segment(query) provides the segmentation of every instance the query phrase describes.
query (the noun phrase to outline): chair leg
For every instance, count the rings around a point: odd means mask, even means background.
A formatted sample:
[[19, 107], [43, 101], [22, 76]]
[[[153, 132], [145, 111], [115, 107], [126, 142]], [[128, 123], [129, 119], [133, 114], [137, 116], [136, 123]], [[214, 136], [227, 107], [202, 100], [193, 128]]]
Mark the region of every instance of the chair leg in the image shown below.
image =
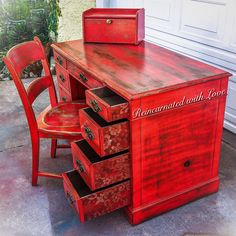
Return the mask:
[[55, 158], [56, 154], [57, 144], [57, 139], [52, 139], [51, 142], [51, 158]]
[[40, 141], [38, 137], [37, 138], [33, 138], [32, 141], [32, 186], [37, 186], [38, 177], [39, 161], [39, 149]]

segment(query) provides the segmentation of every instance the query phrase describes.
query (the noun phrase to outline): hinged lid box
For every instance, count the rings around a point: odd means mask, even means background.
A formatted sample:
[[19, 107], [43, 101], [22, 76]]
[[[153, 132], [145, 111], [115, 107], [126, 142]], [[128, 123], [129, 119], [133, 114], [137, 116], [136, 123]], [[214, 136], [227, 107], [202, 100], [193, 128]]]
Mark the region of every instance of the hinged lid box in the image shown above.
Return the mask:
[[83, 13], [83, 34], [84, 42], [112, 43], [139, 44], [144, 38], [144, 9], [135, 9], [101, 8], [91, 8]]

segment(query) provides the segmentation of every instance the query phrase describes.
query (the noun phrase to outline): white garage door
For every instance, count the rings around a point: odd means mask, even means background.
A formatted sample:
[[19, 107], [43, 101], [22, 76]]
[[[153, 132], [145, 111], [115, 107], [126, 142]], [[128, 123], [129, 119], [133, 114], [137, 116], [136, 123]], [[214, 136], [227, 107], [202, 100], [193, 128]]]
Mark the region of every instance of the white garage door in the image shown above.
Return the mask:
[[224, 127], [235, 133], [236, 133], [236, 0], [109, 0], [97, 0], [97, 7], [122, 7], [120, 8], [144, 7], [146, 14], [145, 22], [146, 40], [182, 53], [218, 67], [230, 72], [235, 75], [230, 79], [226, 109]]

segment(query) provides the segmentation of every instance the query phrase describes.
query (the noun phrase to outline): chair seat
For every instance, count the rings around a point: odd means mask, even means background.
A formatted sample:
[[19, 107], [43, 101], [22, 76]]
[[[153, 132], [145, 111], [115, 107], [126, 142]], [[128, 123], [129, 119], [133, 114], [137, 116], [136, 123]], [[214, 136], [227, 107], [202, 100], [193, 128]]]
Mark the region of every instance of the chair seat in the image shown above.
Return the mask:
[[74, 139], [81, 138], [81, 136], [80, 132], [81, 132], [79, 120], [79, 110], [83, 108], [87, 107], [87, 105], [83, 103], [71, 102], [69, 103], [60, 103], [56, 106], [52, 108], [49, 106], [40, 114], [37, 120], [39, 132], [40, 137], [44, 137], [70, 139]]

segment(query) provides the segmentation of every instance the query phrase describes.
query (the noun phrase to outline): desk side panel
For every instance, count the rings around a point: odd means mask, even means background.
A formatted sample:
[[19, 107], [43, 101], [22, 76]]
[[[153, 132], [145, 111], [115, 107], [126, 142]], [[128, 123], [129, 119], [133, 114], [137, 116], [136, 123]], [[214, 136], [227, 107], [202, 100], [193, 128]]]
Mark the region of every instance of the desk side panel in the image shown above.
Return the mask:
[[[218, 169], [224, 111], [227, 89], [227, 84], [228, 78], [224, 78], [188, 87], [142, 99], [139, 106], [131, 106], [132, 117], [131, 118], [131, 149], [132, 171], [132, 204], [129, 210], [129, 215], [132, 223], [139, 223], [152, 215], [156, 215], [179, 206], [178, 202], [186, 203], [195, 199], [218, 190]], [[166, 203], [166, 199], [171, 199], [168, 204], [164, 207]], [[172, 199], [178, 196], [178, 201]], [[187, 194], [191, 189], [192, 193]], [[195, 191], [198, 187], [200, 191]], [[144, 216], [141, 211], [145, 211]], [[184, 201], [180, 200], [183, 196]]]

